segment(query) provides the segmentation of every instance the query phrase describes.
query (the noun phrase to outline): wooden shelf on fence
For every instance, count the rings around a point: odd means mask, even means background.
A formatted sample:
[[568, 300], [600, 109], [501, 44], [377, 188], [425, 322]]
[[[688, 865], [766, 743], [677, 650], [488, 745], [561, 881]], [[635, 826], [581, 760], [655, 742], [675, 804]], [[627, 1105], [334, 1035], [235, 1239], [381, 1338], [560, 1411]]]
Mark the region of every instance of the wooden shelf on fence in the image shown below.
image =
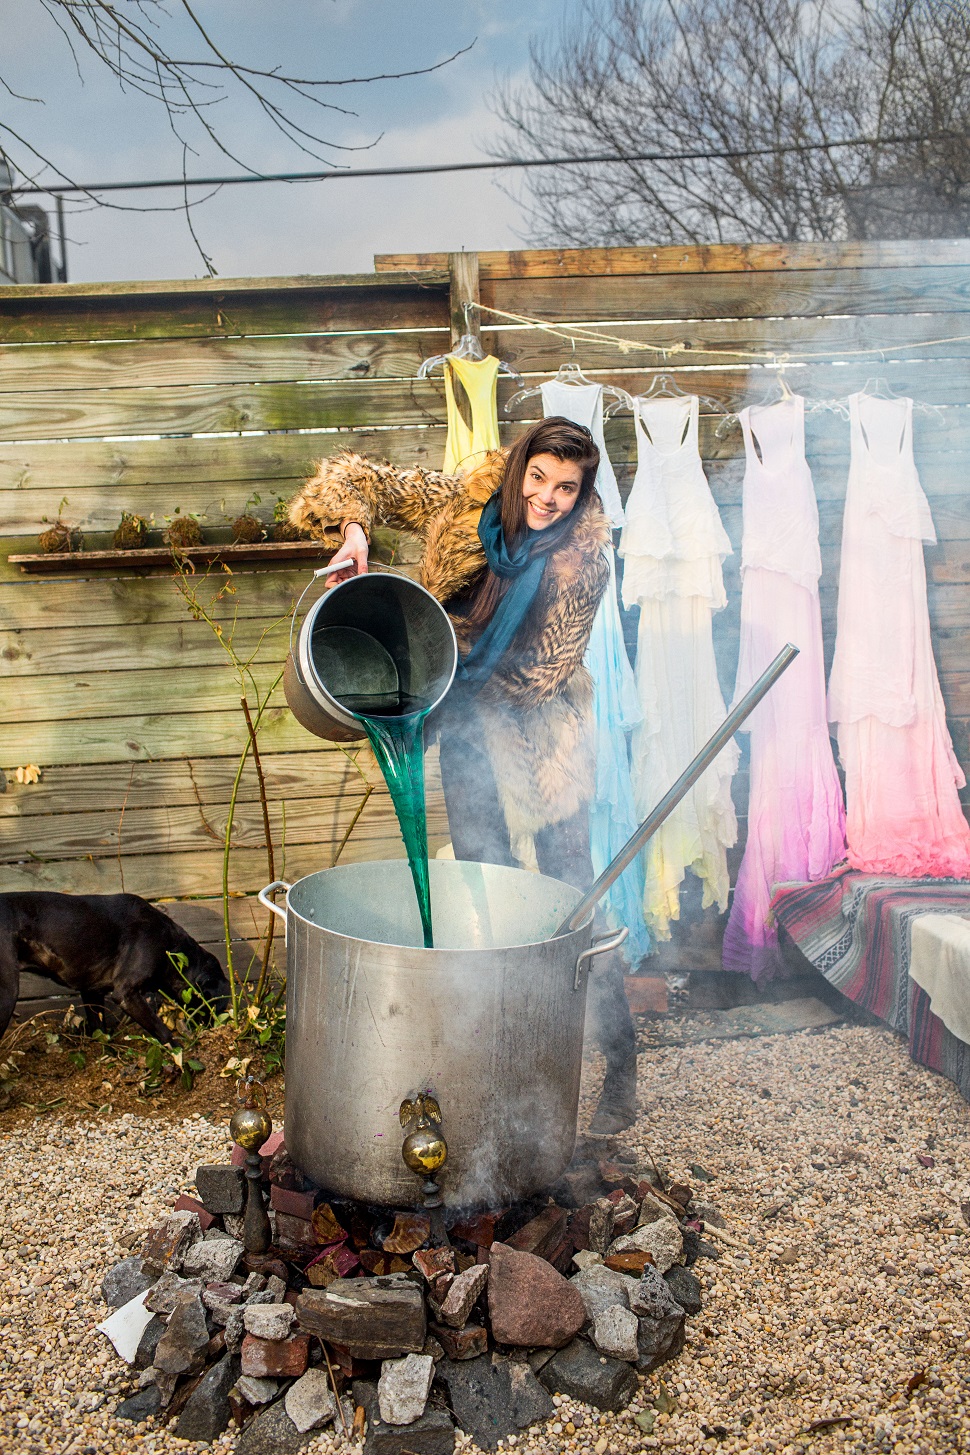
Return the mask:
[[[55, 553], [37, 553], [8, 556], [8, 564], [19, 566], [22, 572], [30, 574], [48, 574], [118, 566], [135, 567], [164, 567], [172, 565], [175, 554], [170, 546], [122, 550], [118, 549]], [[194, 563], [210, 564], [239, 562], [315, 560], [333, 554], [332, 548], [314, 540], [289, 542], [264, 542], [248, 544], [219, 543], [182, 548], [177, 554], [180, 559]]]

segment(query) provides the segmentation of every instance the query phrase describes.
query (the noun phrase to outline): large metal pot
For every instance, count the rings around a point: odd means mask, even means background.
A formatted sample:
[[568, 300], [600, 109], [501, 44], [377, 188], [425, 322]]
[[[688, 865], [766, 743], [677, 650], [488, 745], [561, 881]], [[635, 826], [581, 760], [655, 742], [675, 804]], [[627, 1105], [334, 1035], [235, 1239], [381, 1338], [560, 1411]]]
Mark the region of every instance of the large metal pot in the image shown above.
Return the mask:
[[[577, 930], [549, 938], [580, 898], [580, 891], [551, 878], [500, 866], [434, 860], [429, 864], [436, 948], [425, 950], [409, 868], [404, 861], [379, 861], [339, 867], [305, 877], [292, 886], [277, 880], [258, 897], [286, 922], [288, 968], [285, 1133], [289, 1154], [314, 1181], [334, 1193], [393, 1207], [420, 1206], [421, 1184], [401, 1160], [400, 1102], [415, 1091], [431, 1089], [441, 1104], [449, 1155], [439, 1180], [448, 1206], [494, 1205], [540, 1192], [556, 1181], [571, 1159], [575, 1141], [587, 982], [591, 957], [617, 946], [626, 930], [591, 943], [592, 914]], [[287, 889], [285, 913], [270, 897], [277, 888]]]

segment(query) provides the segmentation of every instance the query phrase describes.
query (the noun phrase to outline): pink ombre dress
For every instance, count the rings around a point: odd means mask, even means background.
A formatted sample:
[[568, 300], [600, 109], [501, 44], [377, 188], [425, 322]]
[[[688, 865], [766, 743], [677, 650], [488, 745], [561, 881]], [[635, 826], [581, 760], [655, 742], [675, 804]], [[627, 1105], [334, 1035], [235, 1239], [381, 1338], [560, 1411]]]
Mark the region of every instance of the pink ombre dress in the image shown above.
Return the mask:
[[866, 872], [906, 877], [970, 877], [970, 832], [957, 795], [965, 780], [952, 748], [933, 655], [922, 544], [937, 538], [913, 458], [912, 401], [856, 394], [850, 397], [851, 459], [844, 516], [836, 646], [829, 687], [829, 718], [838, 725], [839, 752], [845, 768], [850, 866]]
[[779, 963], [776, 931], [767, 918], [774, 884], [823, 878], [845, 854], [845, 819], [841, 792], [828, 733], [818, 581], [821, 571], [816, 498], [804, 448], [804, 400], [796, 396], [771, 406], [744, 410], [740, 415], [746, 454], [743, 499], [741, 637], [735, 702], [743, 696], [788, 641], [801, 653], [746, 721], [751, 751], [747, 839], [723, 944], [723, 968], [749, 974], [754, 980], [769, 978]]

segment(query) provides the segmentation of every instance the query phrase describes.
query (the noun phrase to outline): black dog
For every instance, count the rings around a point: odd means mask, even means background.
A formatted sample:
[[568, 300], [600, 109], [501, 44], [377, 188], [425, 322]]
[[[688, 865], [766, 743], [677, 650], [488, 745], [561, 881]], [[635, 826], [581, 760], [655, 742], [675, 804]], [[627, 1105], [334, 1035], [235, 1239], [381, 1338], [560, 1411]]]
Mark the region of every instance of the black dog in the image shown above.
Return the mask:
[[[75, 895], [52, 892], [0, 893], [0, 1036], [6, 1030], [18, 999], [21, 970], [34, 970], [50, 976], [80, 996], [87, 1011], [101, 1005], [109, 992], [134, 1021], [159, 1041], [170, 1042], [173, 1036], [146, 997], [163, 991], [178, 1002], [187, 983], [218, 1008], [224, 1008], [230, 988], [218, 961], [169, 917], [135, 894]], [[186, 957], [183, 975], [169, 957], [169, 952]]]

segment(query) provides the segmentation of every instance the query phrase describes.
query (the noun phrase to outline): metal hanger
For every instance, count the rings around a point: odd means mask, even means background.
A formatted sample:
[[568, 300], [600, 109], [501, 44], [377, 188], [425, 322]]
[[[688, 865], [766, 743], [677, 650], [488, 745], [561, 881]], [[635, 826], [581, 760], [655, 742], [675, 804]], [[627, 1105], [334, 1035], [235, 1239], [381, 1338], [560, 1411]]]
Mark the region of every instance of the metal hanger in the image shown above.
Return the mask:
[[[445, 363], [449, 358], [456, 357], [463, 360], [482, 361], [487, 357], [483, 350], [478, 336], [470, 332], [465, 332], [460, 338], [458, 344], [447, 352], [427, 358], [418, 366], [417, 379], [426, 379], [434, 368]], [[506, 361], [499, 361], [499, 372], [510, 376], [521, 386], [524, 382], [521, 375]], [[466, 330], [469, 325], [469, 311], [476, 306], [473, 302], [466, 301], [463, 306]]]
[[[672, 374], [663, 372], [654, 375], [648, 388], [635, 396], [639, 402], [665, 397], [688, 399], [694, 397], [694, 391], [682, 389]], [[697, 395], [699, 408], [703, 408], [706, 412], [727, 417], [727, 412], [723, 404], [711, 396]], [[607, 413], [612, 416], [622, 406], [614, 404]], [[634, 401], [631, 399], [629, 406], [632, 411]]]
[[[760, 398], [745, 407], [758, 408], [767, 408], [775, 404], [788, 402], [799, 397], [790, 387], [787, 381], [784, 362], [782, 363], [777, 374]], [[724, 416], [715, 429], [715, 438], [722, 440], [740, 423], [740, 411], [727, 412], [722, 410]]]
[[[573, 358], [562, 363], [556, 375], [548, 382], [557, 383], [573, 387], [595, 387], [598, 381], [591, 380], [583, 372], [580, 365]], [[610, 408], [622, 406], [632, 409], [632, 399], [628, 392], [617, 386], [604, 384], [600, 386], [605, 396], [612, 396], [614, 404], [605, 410], [604, 414], [608, 416]], [[505, 413], [509, 413], [514, 405], [527, 399], [541, 394], [541, 384], [522, 388], [512, 395], [505, 405]]]
[[[872, 377], [865, 382], [859, 394], [892, 402], [897, 402], [910, 397], [896, 393], [889, 386], [887, 381], [881, 377]], [[850, 418], [849, 397], [844, 397], [816, 401], [807, 412], [831, 412], [846, 420]], [[911, 400], [911, 406], [914, 413], [943, 418], [943, 407], [916, 400]]]

